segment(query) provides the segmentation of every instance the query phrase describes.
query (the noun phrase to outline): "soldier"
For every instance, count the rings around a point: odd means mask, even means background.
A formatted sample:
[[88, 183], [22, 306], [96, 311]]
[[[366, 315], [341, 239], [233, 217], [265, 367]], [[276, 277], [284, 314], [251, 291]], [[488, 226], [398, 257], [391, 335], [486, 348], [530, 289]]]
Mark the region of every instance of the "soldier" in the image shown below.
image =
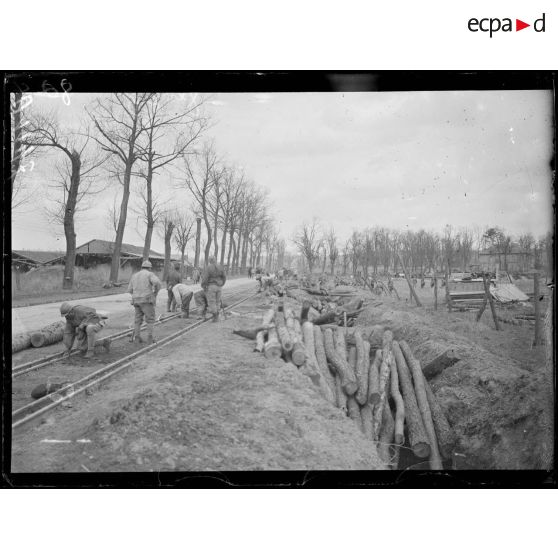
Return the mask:
[[208, 260], [209, 265], [204, 270], [201, 280], [201, 285], [205, 292], [208, 302], [208, 307], [210, 312], [213, 316], [213, 322], [218, 322], [219, 318], [219, 314], [221, 307], [221, 290], [226, 281], [226, 275], [223, 267], [217, 264], [215, 257], [211, 256]]
[[173, 269], [169, 271], [166, 282], [167, 282], [167, 290], [168, 294], [167, 305], [167, 312], [175, 311], [178, 301], [173, 300], [173, 289], [175, 285], [181, 283], [182, 279], [180, 273], [180, 264], [176, 263]]
[[173, 287], [172, 292], [175, 305], [180, 306], [182, 313], [181, 318], [189, 318], [189, 312], [190, 304], [193, 294], [193, 293], [186, 285], [182, 283], [178, 283]]
[[141, 327], [144, 317], [147, 325], [147, 343], [153, 343], [153, 327], [155, 319], [155, 307], [157, 295], [161, 287], [161, 283], [155, 274], [149, 270], [153, 267], [148, 259], [142, 262], [142, 269], [131, 277], [127, 293], [132, 295], [132, 304], [135, 310], [134, 343], [138, 344], [144, 342], [140, 335]]
[[[60, 308], [61, 315], [66, 318], [66, 324], [63, 338], [63, 342], [67, 349], [66, 353], [69, 357], [76, 335], [81, 354], [86, 358], [91, 358], [94, 354], [94, 350], [97, 333], [104, 327], [105, 323], [106, 317], [98, 314], [94, 308], [81, 305], [72, 306], [69, 302], [63, 302]], [[107, 351], [110, 346], [110, 340], [106, 340], [104, 345]]]

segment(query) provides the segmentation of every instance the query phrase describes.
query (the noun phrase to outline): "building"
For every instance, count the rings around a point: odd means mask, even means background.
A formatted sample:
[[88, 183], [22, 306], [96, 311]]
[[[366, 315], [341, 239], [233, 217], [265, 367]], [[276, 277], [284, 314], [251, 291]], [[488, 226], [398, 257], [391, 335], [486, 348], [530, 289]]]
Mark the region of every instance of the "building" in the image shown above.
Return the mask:
[[[534, 270], [536, 266], [536, 256], [534, 251], [528, 252], [524, 251], [517, 243], [512, 243], [508, 252], [499, 251], [494, 247], [486, 249], [474, 254], [471, 263], [470, 267], [472, 271], [483, 271], [494, 272], [498, 270], [507, 271], [511, 273], [525, 273]], [[542, 261], [538, 263], [541, 267], [546, 265], [546, 253], [540, 255]]]
[[[76, 248], [76, 266], [87, 269], [102, 264], [110, 264], [114, 251], [114, 242], [98, 239], [94, 239]], [[124, 270], [128, 268], [135, 270], [139, 269], [143, 260], [143, 247], [134, 246], [130, 244], [122, 243], [120, 255], [120, 267]], [[155, 271], [159, 271], [163, 269], [165, 255], [150, 249], [149, 255], [149, 259], [152, 264]], [[64, 264], [65, 260], [65, 254], [55, 260], [48, 263], [52, 263]], [[171, 263], [177, 260], [171, 258]]]
[[50, 251], [11, 250], [11, 266], [21, 272], [26, 272], [33, 268], [44, 266], [56, 261], [60, 258], [64, 256], [64, 252]]

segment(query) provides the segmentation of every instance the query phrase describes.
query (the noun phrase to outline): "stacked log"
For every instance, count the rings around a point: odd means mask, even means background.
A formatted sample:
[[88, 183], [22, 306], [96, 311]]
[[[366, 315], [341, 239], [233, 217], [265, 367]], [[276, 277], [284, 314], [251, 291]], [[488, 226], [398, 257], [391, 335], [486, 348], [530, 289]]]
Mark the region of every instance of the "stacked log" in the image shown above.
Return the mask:
[[31, 333], [31, 344], [35, 347], [40, 347], [53, 344], [62, 341], [66, 324], [65, 319], [51, 324]]
[[12, 354], [26, 349], [32, 346], [31, 343], [31, 335], [28, 333], [23, 333], [12, 337]]
[[[355, 348], [356, 356], [356, 365], [355, 369], [358, 386], [357, 392], [355, 398], [361, 407], [368, 401], [368, 373], [367, 362], [369, 362], [369, 343], [366, 341], [366, 347], [361, 332], [357, 330], [354, 334], [356, 344]], [[368, 356], [365, 352], [368, 351]]]

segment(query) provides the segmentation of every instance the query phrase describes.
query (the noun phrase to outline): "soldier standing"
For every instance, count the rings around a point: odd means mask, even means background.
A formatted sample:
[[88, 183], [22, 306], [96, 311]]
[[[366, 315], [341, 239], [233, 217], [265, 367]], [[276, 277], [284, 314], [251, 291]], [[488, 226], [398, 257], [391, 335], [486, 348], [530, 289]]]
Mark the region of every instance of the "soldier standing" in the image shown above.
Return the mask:
[[205, 292], [207, 299], [209, 312], [213, 314], [213, 322], [217, 322], [221, 306], [221, 290], [226, 281], [226, 275], [223, 267], [217, 264], [215, 257], [211, 256], [208, 260], [209, 264], [204, 270], [201, 280], [201, 285]]
[[147, 325], [147, 343], [153, 343], [153, 329], [155, 318], [155, 307], [157, 295], [161, 287], [161, 283], [155, 274], [151, 272], [152, 265], [148, 259], [142, 262], [142, 269], [131, 277], [127, 293], [132, 294], [132, 304], [135, 310], [134, 335], [134, 343], [138, 344], [143, 342], [140, 333], [144, 317]]

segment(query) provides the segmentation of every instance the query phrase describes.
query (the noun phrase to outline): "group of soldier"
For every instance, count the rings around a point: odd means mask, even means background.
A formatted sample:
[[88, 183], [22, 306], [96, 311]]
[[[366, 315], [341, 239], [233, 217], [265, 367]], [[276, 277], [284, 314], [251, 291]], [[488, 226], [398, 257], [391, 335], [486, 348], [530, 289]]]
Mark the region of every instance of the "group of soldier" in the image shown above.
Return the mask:
[[[195, 293], [183, 282], [180, 272], [180, 265], [176, 264], [166, 277], [167, 291], [167, 311], [171, 312], [179, 309], [182, 318], [189, 318], [191, 299], [195, 300], [201, 315], [205, 319], [208, 311], [212, 314], [213, 322], [219, 322], [219, 314], [222, 307], [221, 290], [227, 280], [224, 268], [216, 262], [215, 257], [208, 257], [208, 264], [202, 272], [195, 270], [194, 284], [201, 281], [201, 289]], [[152, 271], [152, 263], [148, 260], [144, 260], [139, 271], [132, 275], [127, 291], [131, 296], [131, 304], [135, 308], [133, 342], [138, 345], [145, 342], [141, 336], [141, 328], [144, 321], [146, 322], [146, 343], [154, 343], [153, 331], [155, 320], [155, 310], [157, 296], [162, 287], [161, 281]], [[79, 350], [85, 358], [92, 358], [97, 335], [105, 325], [107, 317], [88, 306], [63, 302], [60, 308], [60, 313], [66, 320], [63, 342], [69, 355], [77, 337]]]

